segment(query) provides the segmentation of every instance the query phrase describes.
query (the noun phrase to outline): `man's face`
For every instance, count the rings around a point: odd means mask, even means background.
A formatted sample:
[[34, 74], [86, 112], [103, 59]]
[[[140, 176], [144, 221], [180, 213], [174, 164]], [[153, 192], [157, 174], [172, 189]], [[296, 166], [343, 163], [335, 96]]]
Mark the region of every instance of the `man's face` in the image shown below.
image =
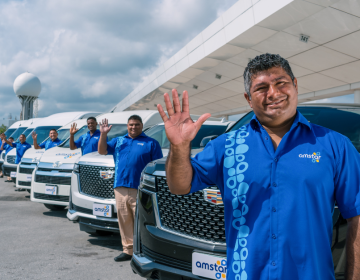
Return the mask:
[[57, 139], [58, 137], [58, 133], [56, 131], [52, 130], [51, 130], [49, 134], [50, 139], [53, 141]]
[[270, 127], [278, 125], [292, 118], [296, 113], [298, 98], [297, 82], [296, 77], [293, 83], [290, 77], [282, 67], [274, 67], [264, 71], [260, 72], [255, 76], [253, 76], [250, 90], [251, 100], [245, 92], [245, 97], [257, 117], [261, 123]]
[[21, 143], [24, 143], [26, 141], [26, 137], [24, 135], [20, 135], [19, 139]]
[[97, 122], [95, 120], [91, 119], [90, 118], [87, 122], [87, 126], [90, 131], [95, 131], [97, 127]]
[[143, 125], [140, 121], [136, 120], [129, 120], [127, 125], [128, 131], [129, 136], [132, 138], [136, 138], [138, 136], [142, 133]]
[[14, 142], [14, 139], [10, 138], [8, 141], [12, 143]]

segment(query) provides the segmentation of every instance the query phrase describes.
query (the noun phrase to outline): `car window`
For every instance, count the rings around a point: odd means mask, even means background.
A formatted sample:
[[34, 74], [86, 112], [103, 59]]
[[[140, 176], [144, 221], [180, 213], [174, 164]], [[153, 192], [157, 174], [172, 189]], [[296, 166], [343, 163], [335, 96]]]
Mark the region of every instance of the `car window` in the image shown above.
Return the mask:
[[[360, 152], [360, 108], [346, 108], [346, 109], [323, 107], [298, 107], [298, 109], [309, 122], [331, 129], [344, 135], [348, 137], [358, 151]], [[233, 131], [239, 129], [240, 127], [249, 123], [254, 114], [252, 111], [239, 120], [229, 131]]]
[[[215, 135], [220, 135], [224, 133], [226, 129], [226, 125], [203, 125], [200, 129], [193, 141], [191, 143], [191, 147], [192, 149], [196, 149], [200, 148], [200, 144], [202, 139], [205, 137]], [[145, 134], [150, 137], [153, 138], [158, 141], [162, 149], [163, 148], [169, 148], [170, 144], [166, 136], [165, 129], [164, 125], [158, 125], [148, 130]]]
[[28, 128], [26, 127], [20, 127], [10, 136], [14, 138], [14, 141], [17, 141], [18, 137], [22, 134], [23, 134], [23, 132]]
[[[86, 126], [85, 124], [84, 126], [80, 128], [74, 136], [74, 141], [77, 141], [80, 137], [88, 132], [87, 124]], [[60, 147], [66, 148], [70, 148], [70, 141], [69, 139], [65, 141]]]
[[17, 129], [14, 128], [12, 129], [6, 129], [8, 130], [4, 132], [6, 133], [3, 134], [5, 134], [7, 138], [11, 136], [11, 134]]
[[[37, 143], [39, 144], [41, 143], [49, 137], [50, 130], [52, 129], [56, 129], [56, 130], [60, 128], [59, 126], [40, 126], [42, 127], [37, 127], [34, 129], [33, 130], [37, 135]], [[25, 132], [28, 134], [25, 134], [27, 138], [26, 141], [28, 143], [31, 145], [33, 145], [33, 141], [32, 134], [31, 136], [32, 131], [27, 131], [31, 129], [29, 129]]]

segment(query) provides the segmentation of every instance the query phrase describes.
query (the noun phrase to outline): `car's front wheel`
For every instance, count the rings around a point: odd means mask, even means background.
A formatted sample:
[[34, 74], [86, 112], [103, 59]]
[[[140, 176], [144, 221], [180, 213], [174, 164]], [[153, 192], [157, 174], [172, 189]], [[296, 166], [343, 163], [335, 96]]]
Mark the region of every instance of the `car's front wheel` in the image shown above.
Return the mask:
[[66, 207], [67, 206], [56, 205], [48, 204], [44, 204], [45, 207], [51, 210], [56, 211], [60, 211], [65, 209]]

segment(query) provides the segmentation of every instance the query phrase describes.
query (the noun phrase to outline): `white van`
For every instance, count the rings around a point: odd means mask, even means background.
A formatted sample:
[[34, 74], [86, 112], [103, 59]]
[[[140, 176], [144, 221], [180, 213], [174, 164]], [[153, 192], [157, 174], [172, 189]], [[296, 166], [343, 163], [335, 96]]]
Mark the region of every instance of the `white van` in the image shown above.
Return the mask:
[[[4, 158], [3, 168], [3, 172], [4, 176], [12, 177], [14, 182], [15, 181], [17, 168], [17, 164], [15, 164], [16, 154], [16, 150], [15, 148], [11, 150], [10, 150], [6, 156]], [[24, 134], [27, 129], [35, 122], [39, 120], [41, 120], [41, 118], [34, 118], [32, 119], [26, 120], [22, 122], [22, 123], [11, 136], [12, 137], [14, 138], [14, 142], [19, 142], [18, 139], [21, 134]]]
[[[115, 167], [112, 155], [103, 156], [96, 153], [92, 153], [81, 157], [74, 168], [74, 172], [72, 176], [70, 201], [67, 216], [69, 220], [76, 221], [80, 223], [80, 230], [92, 233], [106, 231], [118, 232], [119, 231], [113, 187]], [[211, 118], [218, 121], [206, 121], [198, 134], [200, 138], [209, 137], [215, 137], [225, 132], [232, 122], [221, 122], [220, 119]], [[161, 123], [144, 132], [159, 142], [162, 148], [163, 155], [167, 155], [169, 147], [165, 132], [164, 125]], [[101, 212], [94, 209], [108, 207], [110, 210], [109, 215], [105, 216]], [[202, 138], [197, 142], [198, 146], [193, 148], [199, 148], [202, 142]], [[192, 116], [195, 121], [200, 116]], [[109, 124], [112, 122], [109, 119]]]
[[[45, 149], [36, 149], [32, 147], [26, 151], [20, 163], [17, 168], [16, 181], [16, 187], [21, 188], [27, 189], [29, 191], [31, 188], [32, 174], [36, 166], [40, 161], [43, 155], [51, 150], [45, 151]], [[66, 141], [70, 135], [70, 130], [71, 124], [76, 123], [80, 127], [86, 124], [86, 119], [82, 119], [78, 120], [72, 121], [57, 130], [58, 133], [58, 139], [62, 142]], [[34, 128], [34, 130], [37, 134], [37, 140], [38, 144], [49, 139], [49, 132], [51, 128], [45, 126]], [[31, 137], [31, 141], [26, 141], [33, 146], [33, 139], [30, 133], [27, 137]], [[57, 127], [53, 128], [57, 129]], [[57, 147], [51, 148], [53, 149]]]
[[[12, 137], [11, 136], [21, 125], [25, 121], [18, 121], [14, 123], [4, 132], [6, 138]], [[0, 167], [1, 169], [4, 162], [5, 156], [5, 151], [2, 151], [0, 155]], [[1, 146], [1, 142], [0, 144]]]

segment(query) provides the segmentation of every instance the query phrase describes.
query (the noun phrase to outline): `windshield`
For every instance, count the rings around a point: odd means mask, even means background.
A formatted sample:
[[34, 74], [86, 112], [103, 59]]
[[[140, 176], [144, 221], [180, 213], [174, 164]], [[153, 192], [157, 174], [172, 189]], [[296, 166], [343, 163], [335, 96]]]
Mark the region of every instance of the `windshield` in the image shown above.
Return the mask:
[[10, 136], [15, 139], [13, 140], [16, 141], [17, 141], [18, 137], [28, 128], [26, 127], [20, 127]]
[[[78, 131], [74, 136], [74, 140], [77, 141], [80, 137], [88, 132], [88, 129], [86, 124], [85, 126], [81, 127]], [[63, 148], [70, 148], [70, 143], [69, 138], [68, 140], [64, 142], [65, 143], [60, 146]]]
[[[340, 133], [344, 135], [349, 138], [357, 150], [360, 152], [360, 108], [340, 109], [325, 107], [299, 107], [298, 109], [309, 122], [325, 127]], [[240, 127], [249, 123], [254, 114], [253, 112], [250, 112], [241, 119], [232, 127], [230, 131], [236, 130], [240, 128]]]
[[[55, 129], [56, 130], [60, 128], [59, 126], [43, 126], [41, 127], [37, 127], [33, 130], [37, 135], [37, 143], [39, 144], [49, 137], [49, 134], [51, 129]], [[31, 145], [33, 145], [33, 139], [31, 133], [32, 131], [27, 134], [25, 134], [27, 138], [26, 141], [28, 143]], [[30, 130], [29, 128], [28, 130]]]
[[61, 129], [57, 131], [58, 133], [58, 139], [62, 141], [60, 142], [62, 142], [69, 138], [70, 134], [70, 130], [69, 128], [67, 129]]
[[[191, 143], [191, 147], [192, 149], [196, 149], [200, 148], [200, 145], [201, 141], [204, 137], [211, 136], [218, 136], [224, 133], [227, 127], [228, 126], [222, 125], [203, 125], [200, 129], [196, 136]], [[161, 147], [167, 149], [171, 146], [166, 136], [165, 129], [164, 125], [158, 125], [146, 131], [146, 135], [153, 138], [158, 141]]]
[[7, 129], [4, 134], [5, 134], [7, 138], [11, 136], [11, 134], [17, 129], [13, 128], [11, 129]]

